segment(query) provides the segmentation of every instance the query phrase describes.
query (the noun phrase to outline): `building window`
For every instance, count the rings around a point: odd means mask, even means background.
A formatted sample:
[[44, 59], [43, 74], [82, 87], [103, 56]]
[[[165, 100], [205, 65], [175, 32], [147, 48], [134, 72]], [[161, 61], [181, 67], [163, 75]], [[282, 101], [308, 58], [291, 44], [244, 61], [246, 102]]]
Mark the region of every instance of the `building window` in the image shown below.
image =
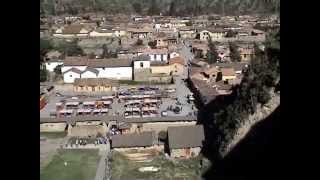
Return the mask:
[[163, 61], [163, 54], [161, 54], [161, 61]]
[[72, 74], [70, 74], [69, 77], [72, 77]]
[[143, 68], [143, 62], [140, 62], [140, 67]]
[[154, 54], [154, 60], [156, 60], [156, 54]]

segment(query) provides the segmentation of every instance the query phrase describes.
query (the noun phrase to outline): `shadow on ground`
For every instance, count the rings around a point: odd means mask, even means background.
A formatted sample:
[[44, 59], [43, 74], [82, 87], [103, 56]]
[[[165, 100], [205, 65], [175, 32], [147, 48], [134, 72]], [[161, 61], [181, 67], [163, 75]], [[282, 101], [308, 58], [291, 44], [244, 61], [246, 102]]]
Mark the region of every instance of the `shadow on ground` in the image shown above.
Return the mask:
[[238, 143], [235, 147], [228, 155], [221, 159], [213, 158], [215, 155], [210, 156], [207, 151], [206, 154], [213, 163], [213, 165], [203, 176], [204, 179], [239, 179], [263, 179], [275, 175], [276, 166], [279, 159], [275, 155], [279, 153], [280, 147], [276, 147], [276, 143], [279, 138], [280, 114], [280, 105], [273, 113], [264, 120], [254, 125], [245, 138]]

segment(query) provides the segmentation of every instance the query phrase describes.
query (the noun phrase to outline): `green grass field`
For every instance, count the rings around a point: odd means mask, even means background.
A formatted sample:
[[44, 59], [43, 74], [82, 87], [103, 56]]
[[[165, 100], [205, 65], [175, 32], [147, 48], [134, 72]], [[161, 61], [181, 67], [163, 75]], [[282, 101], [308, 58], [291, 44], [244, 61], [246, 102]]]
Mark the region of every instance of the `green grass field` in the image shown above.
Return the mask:
[[40, 132], [40, 136], [45, 137], [49, 139], [52, 139], [63, 138], [67, 136], [67, 132]]
[[[174, 179], [195, 180], [200, 179], [202, 171], [200, 168], [199, 159], [195, 158], [184, 160], [177, 160], [174, 162], [165, 159], [164, 155], [159, 155], [154, 157], [154, 159], [150, 162], [137, 162], [126, 159], [127, 158], [118, 152], [114, 152], [112, 156], [111, 169], [112, 178], [115, 180], [123, 180], [128, 179], [135, 180], [137, 179], [142, 180], [155, 180], [153, 179], [159, 180]], [[160, 171], [156, 172], [141, 172], [137, 170], [141, 167], [145, 167], [147, 166], [161, 167]]]
[[[40, 180], [93, 180], [95, 176], [100, 157], [99, 158], [98, 150], [59, 150], [57, 154], [53, 158], [51, 162], [45, 167], [41, 170], [40, 175]], [[67, 166], [64, 165], [64, 162], [67, 162]]]

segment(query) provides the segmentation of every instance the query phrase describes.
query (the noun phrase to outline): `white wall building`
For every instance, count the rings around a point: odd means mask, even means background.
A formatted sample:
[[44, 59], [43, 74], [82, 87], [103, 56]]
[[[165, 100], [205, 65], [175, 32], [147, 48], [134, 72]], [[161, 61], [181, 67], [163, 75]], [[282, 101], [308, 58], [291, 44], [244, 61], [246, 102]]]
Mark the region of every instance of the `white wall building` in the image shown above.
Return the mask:
[[47, 61], [45, 64], [46, 66], [46, 70], [50, 72], [53, 72], [55, 68], [59, 65], [63, 65], [64, 64], [63, 61], [59, 60], [49, 60], [51, 61]]
[[63, 73], [63, 78], [65, 83], [73, 83], [76, 78], [81, 78], [81, 71], [75, 68], [72, 68], [67, 71]]
[[82, 78], [97, 78], [99, 73], [99, 71], [95, 69], [90, 68], [86, 68], [83, 72], [82, 70], [81, 77]]
[[115, 67], [99, 68], [95, 68], [99, 71], [98, 78], [106, 78], [120, 80], [132, 80], [132, 68], [131, 66], [129, 67]]
[[164, 48], [162, 49], [147, 49], [142, 53], [149, 56], [150, 57], [150, 61], [152, 61], [167, 62], [168, 60], [168, 50]]
[[149, 68], [150, 68], [150, 60], [149, 56], [147, 56], [141, 55], [143, 56], [136, 57], [134, 60], [134, 70]]

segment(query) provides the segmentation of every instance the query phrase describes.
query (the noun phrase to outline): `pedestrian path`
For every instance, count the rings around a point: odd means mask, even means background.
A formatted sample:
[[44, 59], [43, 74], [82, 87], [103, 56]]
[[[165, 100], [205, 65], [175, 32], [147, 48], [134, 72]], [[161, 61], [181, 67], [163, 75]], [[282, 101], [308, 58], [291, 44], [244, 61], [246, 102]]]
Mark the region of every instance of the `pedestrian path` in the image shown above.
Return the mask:
[[101, 156], [98, 167], [96, 173], [95, 180], [104, 180], [104, 178], [109, 176], [109, 175], [105, 173], [109, 172], [105, 170], [107, 169], [106, 166], [106, 160], [110, 151], [110, 145], [111, 144], [107, 143], [106, 147], [102, 149], [102, 147], [99, 151], [100, 156]]

